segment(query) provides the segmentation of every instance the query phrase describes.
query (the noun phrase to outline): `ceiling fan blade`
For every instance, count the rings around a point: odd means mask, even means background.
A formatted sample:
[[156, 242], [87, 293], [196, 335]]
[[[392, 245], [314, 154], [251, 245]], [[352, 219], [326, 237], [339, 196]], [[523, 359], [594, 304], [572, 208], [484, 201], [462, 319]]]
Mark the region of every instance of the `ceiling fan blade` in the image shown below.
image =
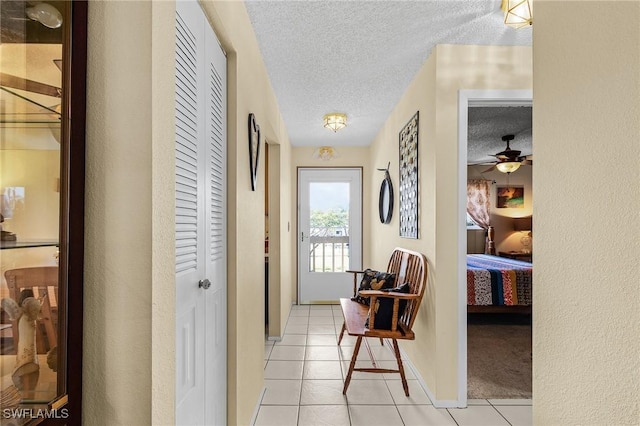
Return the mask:
[[49, 96], [59, 98], [61, 98], [61, 89], [54, 86], [19, 77], [4, 73], [0, 73], [0, 85], [16, 89], [24, 90], [30, 92]]
[[495, 170], [496, 166], [497, 165], [494, 165], [489, 168], [481, 172], [483, 173], [487, 173]]
[[531, 165], [533, 164], [533, 160], [529, 159], [526, 159], [520, 162], [522, 163], [520, 164], [525, 165]]

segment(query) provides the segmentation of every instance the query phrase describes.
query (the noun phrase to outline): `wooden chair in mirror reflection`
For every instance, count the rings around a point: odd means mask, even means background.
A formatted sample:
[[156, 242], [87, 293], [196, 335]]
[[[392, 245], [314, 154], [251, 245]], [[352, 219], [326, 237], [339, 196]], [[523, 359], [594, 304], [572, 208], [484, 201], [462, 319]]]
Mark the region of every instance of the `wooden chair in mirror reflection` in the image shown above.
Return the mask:
[[[38, 353], [45, 353], [57, 345], [58, 311], [58, 266], [41, 266], [37, 267], [20, 268], [8, 270], [4, 273], [9, 291], [10, 297], [21, 305], [24, 298], [31, 296], [39, 300], [42, 305], [36, 328], [36, 344]], [[14, 347], [17, 347], [17, 342], [19, 338], [17, 320], [12, 323], [12, 332], [14, 340]]]

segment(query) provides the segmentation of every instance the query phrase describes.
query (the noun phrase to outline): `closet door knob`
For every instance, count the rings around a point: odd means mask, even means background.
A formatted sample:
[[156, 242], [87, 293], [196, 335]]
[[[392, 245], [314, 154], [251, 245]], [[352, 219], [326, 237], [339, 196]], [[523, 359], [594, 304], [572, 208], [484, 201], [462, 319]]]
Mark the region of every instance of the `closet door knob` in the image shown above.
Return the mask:
[[204, 289], [205, 290], [209, 289], [211, 285], [211, 283], [208, 279], [204, 279], [199, 281], [199, 287]]

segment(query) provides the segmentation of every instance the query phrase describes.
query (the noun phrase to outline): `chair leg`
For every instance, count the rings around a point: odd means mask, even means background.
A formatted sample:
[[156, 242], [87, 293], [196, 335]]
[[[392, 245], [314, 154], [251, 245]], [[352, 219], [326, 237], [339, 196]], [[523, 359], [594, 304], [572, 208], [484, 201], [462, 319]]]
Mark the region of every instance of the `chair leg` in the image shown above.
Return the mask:
[[393, 345], [396, 358], [400, 375], [401, 375], [402, 382], [404, 391], [406, 396], [409, 397], [409, 393], [407, 381], [405, 375], [400, 353], [396, 338], [391, 340], [393, 340]]
[[343, 337], [343, 335], [346, 329], [346, 322], [343, 321], [342, 329], [341, 330], [338, 341], [338, 344], [339, 346]]
[[358, 336], [354, 350], [351, 360], [350, 365], [343, 389], [343, 395], [346, 395], [347, 390], [351, 380], [353, 371], [355, 367], [356, 361], [359, 351], [362, 340], [362, 336]]
[[380, 342], [382, 346], [384, 346], [384, 342], [383, 338], [380, 338]]

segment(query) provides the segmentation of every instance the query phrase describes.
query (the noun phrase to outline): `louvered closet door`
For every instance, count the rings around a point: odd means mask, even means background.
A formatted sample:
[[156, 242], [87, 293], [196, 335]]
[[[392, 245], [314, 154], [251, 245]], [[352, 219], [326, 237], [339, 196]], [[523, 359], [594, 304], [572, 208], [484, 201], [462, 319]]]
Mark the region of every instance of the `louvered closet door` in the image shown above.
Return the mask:
[[226, 424], [226, 207], [225, 203], [226, 151], [226, 60], [197, 1], [177, 1], [176, 6], [176, 333], [176, 424]]

